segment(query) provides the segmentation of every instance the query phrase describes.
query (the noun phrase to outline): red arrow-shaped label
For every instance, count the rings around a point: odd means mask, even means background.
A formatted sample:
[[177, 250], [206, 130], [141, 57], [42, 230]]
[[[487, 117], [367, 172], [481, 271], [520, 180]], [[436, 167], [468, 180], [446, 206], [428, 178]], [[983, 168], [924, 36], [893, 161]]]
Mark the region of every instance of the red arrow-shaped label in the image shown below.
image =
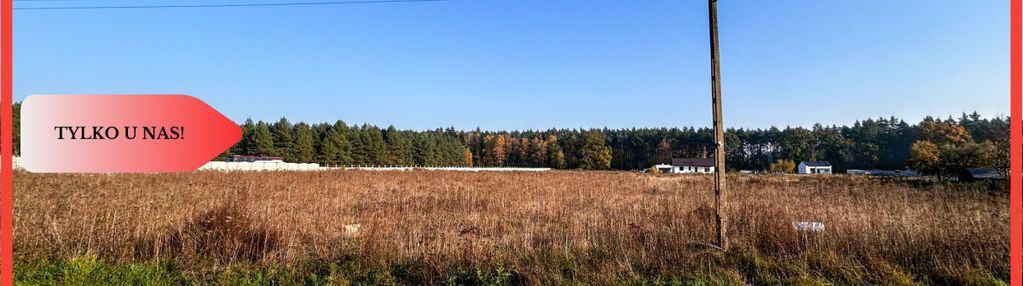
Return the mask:
[[200, 100], [187, 95], [32, 95], [23, 102], [21, 113], [21, 127], [22, 165], [30, 172], [185, 172], [195, 170], [241, 139], [241, 130], [239, 126]]

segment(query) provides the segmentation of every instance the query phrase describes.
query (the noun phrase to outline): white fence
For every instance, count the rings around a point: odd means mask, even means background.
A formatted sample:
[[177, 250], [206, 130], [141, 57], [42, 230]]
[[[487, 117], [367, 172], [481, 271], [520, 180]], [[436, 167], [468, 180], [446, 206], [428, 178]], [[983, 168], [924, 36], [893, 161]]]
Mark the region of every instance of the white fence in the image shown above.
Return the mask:
[[[275, 162], [236, 162], [214, 161], [210, 161], [199, 168], [198, 170], [234, 171], [321, 171], [339, 168], [330, 168], [322, 167], [318, 164], [312, 163], [297, 163]], [[12, 157], [12, 167], [15, 169], [24, 169], [22, 161], [19, 157]]]
[[[210, 161], [197, 170], [204, 171], [315, 171], [340, 170], [392, 171], [408, 171], [419, 170], [442, 171], [483, 172], [493, 171], [516, 172], [536, 172], [549, 171], [551, 168], [528, 168], [506, 167], [469, 167], [447, 166], [434, 167], [410, 166], [324, 166], [314, 163], [291, 163], [275, 161], [247, 162], [238, 162]], [[13, 168], [18, 169], [23, 169], [23, 165], [20, 157], [13, 157], [12, 162]]]
[[197, 170], [235, 171], [319, 171], [330, 170], [331, 168], [322, 167], [318, 164], [312, 163], [293, 163], [268, 161], [246, 162], [238, 162], [210, 161]]
[[197, 170], [222, 171], [316, 171], [339, 170], [391, 171], [411, 171], [418, 170], [441, 171], [481, 172], [494, 171], [503, 171], [534, 172], [549, 171], [551, 168], [526, 168], [504, 167], [460, 167], [452, 166], [432, 167], [410, 166], [324, 166], [314, 163], [293, 163], [268, 161], [262, 162], [235, 162], [211, 161]]
[[552, 170], [549, 168], [530, 168], [508, 167], [421, 167], [394, 166], [390, 167], [345, 167], [342, 169], [351, 170], [385, 171], [409, 171], [418, 170], [441, 171], [452, 171], [475, 172], [502, 171], [505, 172], [542, 172]]

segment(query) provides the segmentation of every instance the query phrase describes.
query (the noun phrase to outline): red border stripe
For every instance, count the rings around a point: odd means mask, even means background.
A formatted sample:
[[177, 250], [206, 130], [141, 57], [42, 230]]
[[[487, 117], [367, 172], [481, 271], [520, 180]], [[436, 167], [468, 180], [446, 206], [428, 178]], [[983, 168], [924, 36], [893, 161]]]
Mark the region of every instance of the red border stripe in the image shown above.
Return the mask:
[[1021, 112], [1023, 108], [1023, 99], [1021, 99], [1021, 61], [1021, 24], [1021, 0], [1012, 0], [1010, 6], [1010, 26], [1011, 39], [1010, 50], [1011, 71], [1010, 104], [1010, 129], [1011, 159], [1010, 178], [1011, 192], [1010, 196], [1011, 236], [1010, 247], [1011, 285], [1023, 285], [1023, 241], [1023, 201], [1021, 196], [1021, 170], [1023, 159], [1021, 155], [1021, 146], [1023, 134]]
[[13, 88], [12, 65], [13, 55], [12, 51], [13, 19], [13, 0], [2, 0], [2, 8], [0, 14], [2, 21], [2, 53], [0, 60], [2, 64], [2, 90], [0, 90], [0, 124], [0, 138], [2, 142], [0, 146], [0, 191], [0, 285], [13, 285], [13, 215], [12, 144], [12, 98]]
[[2, 0], [2, 11], [0, 17], [2, 21], [2, 60], [2, 91], [0, 91], [0, 119], [0, 137], [2, 141], [0, 145], [0, 183], [0, 261], [0, 285], [13, 285], [13, 204], [12, 155], [12, 98], [13, 88], [12, 65], [13, 55], [12, 51], [13, 21], [13, 0]]
[[[0, 0], [0, 18], [2, 29], [0, 33], [0, 62], [2, 62], [0, 84], [0, 117], [4, 118], [0, 122], [0, 160], [0, 186], [0, 285], [13, 285], [13, 219], [12, 140], [12, 65], [13, 55], [12, 51], [13, 19], [12, 0]], [[1011, 285], [1023, 285], [1023, 226], [1023, 198], [1021, 191], [1023, 168], [1023, 149], [1023, 120], [1023, 93], [1021, 89], [1023, 70], [1021, 64], [1021, 48], [1021, 35], [1023, 24], [1021, 13], [1023, 0], [1012, 0], [1010, 5], [1011, 71], [1010, 104], [1011, 124], [1011, 184], [1010, 206], [1011, 224], [1010, 260], [1011, 268]]]

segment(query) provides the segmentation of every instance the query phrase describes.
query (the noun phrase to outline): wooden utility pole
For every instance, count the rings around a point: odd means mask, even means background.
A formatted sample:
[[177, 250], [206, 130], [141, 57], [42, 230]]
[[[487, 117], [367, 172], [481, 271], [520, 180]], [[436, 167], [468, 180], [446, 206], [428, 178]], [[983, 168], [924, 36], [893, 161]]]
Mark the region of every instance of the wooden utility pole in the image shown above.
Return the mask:
[[714, 158], [715, 160], [715, 192], [717, 235], [717, 242], [719, 247], [723, 250], [727, 250], [728, 244], [726, 234], [727, 219], [724, 213], [724, 209], [726, 204], [725, 163], [724, 134], [722, 116], [720, 67], [718, 39], [718, 29], [716, 0], [708, 0], [710, 32], [712, 85], [712, 99], [714, 134], [714, 138], [716, 149]]

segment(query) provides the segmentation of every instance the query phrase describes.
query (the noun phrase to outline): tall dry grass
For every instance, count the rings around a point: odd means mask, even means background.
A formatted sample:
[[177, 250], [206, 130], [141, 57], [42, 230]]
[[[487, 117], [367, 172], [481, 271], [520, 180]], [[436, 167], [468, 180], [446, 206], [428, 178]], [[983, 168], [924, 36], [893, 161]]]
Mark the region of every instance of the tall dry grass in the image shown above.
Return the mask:
[[[306, 261], [355, 261], [366, 267], [401, 268], [408, 276], [407, 283], [436, 284], [453, 269], [490, 269], [498, 265], [511, 271], [518, 281], [547, 284], [568, 282], [615, 283], [637, 277], [671, 276], [770, 284], [823, 280], [844, 283], [985, 283], [1007, 279], [1009, 239], [1008, 193], [1000, 186], [993, 191], [983, 185], [934, 185], [845, 177], [730, 177], [728, 205], [730, 251], [724, 254], [705, 246], [714, 239], [712, 177], [702, 176], [661, 176], [615, 172], [490, 173], [341, 171], [337, 172], [300, 172], [101, 175], [15, 173], [15, 253], [21, 260], [93, 257], [112, 263], [169, 261], [192, 267], [215, 267], [243, 263], [298, 269]], [[792, 221], [818, 221], [827, 224], [822, 234], [796, 232]]]

